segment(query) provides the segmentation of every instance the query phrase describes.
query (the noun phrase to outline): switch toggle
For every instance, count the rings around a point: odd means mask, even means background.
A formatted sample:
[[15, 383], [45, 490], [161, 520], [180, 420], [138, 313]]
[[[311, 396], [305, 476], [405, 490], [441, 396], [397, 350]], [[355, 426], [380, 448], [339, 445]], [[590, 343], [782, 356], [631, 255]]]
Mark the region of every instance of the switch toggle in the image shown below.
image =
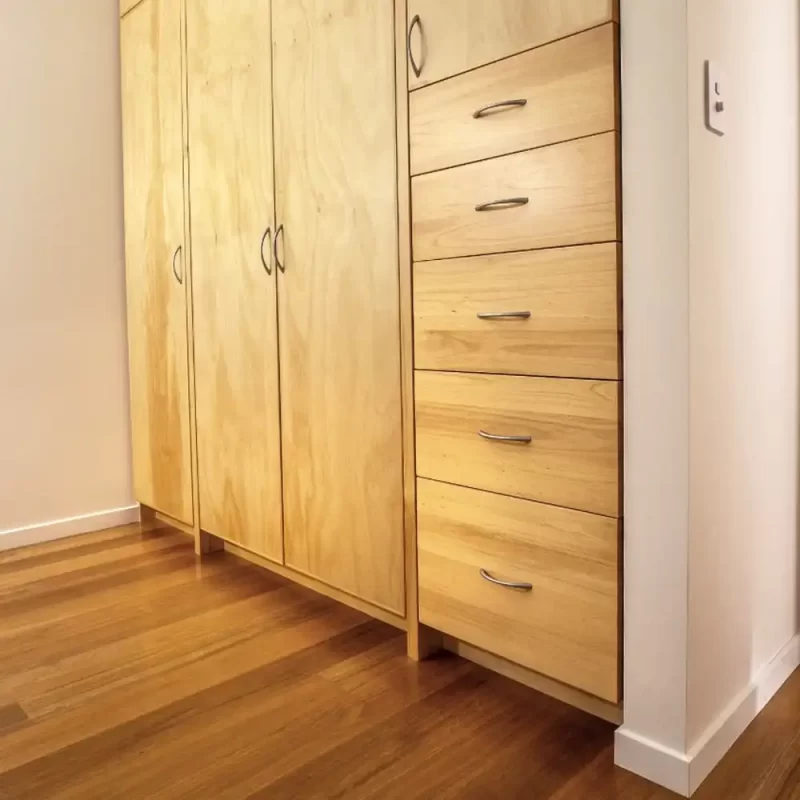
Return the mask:
[[705, 70], [706, 84], [705, 88], [706, 100], [706, 127], [711, 131], [719, 135], [725, 135], [725, 101], [723, 96], [724, 80], [720, 69], [716, 63], [710, 60], [705, 62]]

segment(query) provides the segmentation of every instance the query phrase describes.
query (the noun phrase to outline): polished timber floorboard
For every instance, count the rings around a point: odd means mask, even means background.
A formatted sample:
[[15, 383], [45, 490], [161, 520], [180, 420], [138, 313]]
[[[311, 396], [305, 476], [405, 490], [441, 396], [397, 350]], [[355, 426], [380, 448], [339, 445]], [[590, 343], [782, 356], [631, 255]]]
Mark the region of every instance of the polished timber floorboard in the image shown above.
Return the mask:
[[[165, 528], [130, 526], [0, 554], [0, 798], [118, 798], [449, 798], [524, 798], [528, 800], [665, 800], [675, 796], [613, 766], [613, 726], [450, 655], [419, 664], [408, 661], [400, 632], [223, 552], [197, 563], [189, 538]], [[787, 683], [696, 795], [701, 800], [800, 800], [800, 672]]]

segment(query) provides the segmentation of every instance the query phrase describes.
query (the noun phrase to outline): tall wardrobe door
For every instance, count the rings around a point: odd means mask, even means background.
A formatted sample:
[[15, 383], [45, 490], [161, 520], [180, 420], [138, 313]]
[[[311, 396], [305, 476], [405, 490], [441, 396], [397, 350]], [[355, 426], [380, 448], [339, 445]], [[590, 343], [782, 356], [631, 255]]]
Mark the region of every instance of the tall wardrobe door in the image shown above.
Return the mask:
[[357, 596], [402, 614], [404, 606], [400, 359], [393, 0], [273, 0], [273, 47], [277, 220], [285, 226], [278, 250], [286, 272], [279, 274], [279, 306], [286, 564]]
[[134, 484], [137, 500], [185, 523], [193, 525], [190, 432], [185, 253], [183, 231], [183, 163], [181, 53], [181, 0], [144, 0], [121, 20], [121, 61], [123, 113], [125, 227]]
[[195, 358], [200, 527], [270, 559], [282, 561], [282, 515], [275, 272], [272, 256], [274, 230], [270, 26], [269, 0], [194, 0], [187, 4], [187, 40], [191, 224], [194, 295]]

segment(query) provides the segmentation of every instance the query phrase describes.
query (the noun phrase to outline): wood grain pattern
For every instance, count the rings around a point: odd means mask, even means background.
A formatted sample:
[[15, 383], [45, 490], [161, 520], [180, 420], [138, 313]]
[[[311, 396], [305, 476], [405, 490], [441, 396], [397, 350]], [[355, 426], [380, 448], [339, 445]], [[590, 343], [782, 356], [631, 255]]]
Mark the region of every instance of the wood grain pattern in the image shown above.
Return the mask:
[[414, 332], [412, 279], [410, 185], [408, 107], [408, 71], [405, 50], [404, 32], [408, 0], [394, 0], [395, 24], [395, 56], [397, 144], [399, 289], [400, 305], [400, 348], [402, 404], [405, 586], [405, 612], [408, 656], [416, 660], [427, 657], [440, 647], [441, 636], [419, 624], [417, 562], [415, 433], [414, 412]]
[[[28, 718], [0, 729], [0, 784], [3, 800], [112, 798], [299, 798], [528, 798], [534, 786], [536, 800], [668, 800], [677, 796], [613, 766], [613, 726], [448, 654], [419, 664], [406, 659], [403, 634], [224, 553], [198, 567], [188, 539], [159, 529], [142, 533], [134, 526], [2, 554], [27, 580], [0, 598], [0, 707], [20, 707]], [[800, 674], [794, 674], [695, 795], [698, 800], [793, 800], [800, 768]], [[153, 543], [171, 536], [177, 541], [173, 555], [147, 551]], [[45, 577], [37, 568], [46, 563], [59, 563], [61, 569]]]
[[356, 596], [404, 615], [404, 515], [398, 257], [398, 219], [395, 91], [394, 7], [385, 0], [275, 0], [273, 7], [274, 100], [277, 219], [286, 229], [280, 246], [286, 273], [279, 276], [279, 307], [286, 564]]
[[[609, 24], [493, 64], [412, 93], [410, 99], [410, 134], [412, 175], [618, 129], [616, 106], [616, 24]], [[526, 105], [492, 110], [477, 118], [472, 115], [487, 105], [509, 100], [524, 100]]]
[[198, 0], [187, 5], [187, 50], [188, 64], [191, 227], [194, 288], [197, 428], [200, 520], [201, 529], [277, 561], [283, 560], [281, 459], [276, 284], [271, 245], [274, 232], [270, 6], [259, 0], [242, 0], [232, 5], [225, 0]]
[[185, 282], [187, 273], [183, 229], [183, 164], [181, 48], [181, 0], [145, 0], [121, 20], [121, 50], [126, 261], [134, 487], [137, 500], [192, 526], [193, 522], [191, 447], [190, 443], [187, 314], [185, 283], [180, 283], [173, 272], [173, 262]]
[[[422, 369], [613, 379], [620, 376], [618, 272], [620, 261], [619, 246], [613, 243], [568, 248], [421, 262], [414, 266], [415, 366]], [[529, 311], [530, 318], [480, 319], [478, 313]]]
[[[610, 382], [416, 371], [417, 467], [419, 476], [614, 517], [619, 515], [619, 450], [618, 383]], [[531, 436], [530, 444], [516, 444], [487, 440], [479, 435], [480, 429], [492, 434]]]
[[418, 13], [421, 18], [422, 35], [413, 34], [411, 44], [416, 62], [422, 69], [420, 77], [412, 75], [411, 86], [415, 88], [578, 32], [618, 18], [615, 0], [494, 0], [409, 0], [408, 13], [409, 22]]
[[[418, 481], [420, 617], [425, 624], [613, 703], [619, 702], [618, 642], [618, 521], [606, 518], [426, 480]], [[500, 580], [529, 582], [534, 590], [523, 592], [495, 585], [480, 577], [481, 568]]]
[[[617, 163], [617, 142], [615, 132], [595, 136], [414, 177], [412, 181], [413, 253], [415, 261], [618, 240]], [[527, 205], [479, 212], [476, 205], [517, 197], [528, 198]]]

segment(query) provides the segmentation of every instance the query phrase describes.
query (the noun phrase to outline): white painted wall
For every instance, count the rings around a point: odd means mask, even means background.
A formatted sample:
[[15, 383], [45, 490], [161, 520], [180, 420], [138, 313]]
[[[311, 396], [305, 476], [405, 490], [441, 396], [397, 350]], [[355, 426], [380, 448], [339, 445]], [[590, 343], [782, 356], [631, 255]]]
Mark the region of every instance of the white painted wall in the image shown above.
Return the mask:
[[[798, 108], [800, 57], [800, 22], [796, 0], [770, 0], [768, 14], [762, 0], [622, 0], [624, 270], [626, 391], [625, 724], [617, 736], [616, 761], [685, 794], [697, 786], [800, 659], [800, 560], [798, 544], [798, 505], [800, 228]], [[717, 60], [726, 73], [727, 134], [719, 138], [705, 129], [703, 75], [705, 58]]]
[[[763, 0], [694, 0], [688, 4], [690, 236], [691, 491], [687, 741], [690, 749], [768, 662], [798, 631], [798, 357], [798, 310], [800, 254], [798, 95], [800, 91], [797, 0], [770, 0], [767, 14]], [[727, 75], [727, 134], [719, 138], [704, 129], [702, 72], [707, 57], [720, 62]]]
[[0, 177], [0, 524], [1, 531], [132, 505], [131, 485], [126, 352], [118, 51], [118, 2], [109, 0], [1, 0], [0, 5]]

